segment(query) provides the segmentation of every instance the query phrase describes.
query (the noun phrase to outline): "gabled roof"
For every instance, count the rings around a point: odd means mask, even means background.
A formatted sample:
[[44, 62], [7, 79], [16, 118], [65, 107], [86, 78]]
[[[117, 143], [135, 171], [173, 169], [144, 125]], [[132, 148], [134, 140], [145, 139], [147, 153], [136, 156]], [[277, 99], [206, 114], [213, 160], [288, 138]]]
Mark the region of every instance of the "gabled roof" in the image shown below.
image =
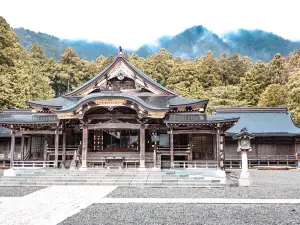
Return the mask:
[[125, 54], [120, 54], [120, 51], [119, 54], [115, 57], [114, 61], [99, 73], [90, 80], [70, 93], [68, 93], [64, 96], [75, 96], [79, 93], [86, 88], [92, 86], [90, 85], [94, 85], [106, 75], [109, 71], [113, 69], [116, 64], [121, 61], [125, 63], [132, 71], [144, 81], [154, 86], [160, 90], [166, 95], [177, 95], [161, 85], [146, 75], [129, 62]]
[[[167, 89], [146, 75], [130, 63], [127, 58], [127, 55], [119, 52], [112, 63], [90, 80], [75, 90], [63, 96], [47, 100], [42, 100], [28, 101], [27, 103], [30, 107], [35, 109], [48, 108], [52, 111], [63, 110], [74, 107], [87, 99], [94, 98], [95, 96], [102, 97], [106, 96], [110, 97], [114, 95], [120, 96], [125, 95], [129, 98], [136, 98], [143, 104], [147, 105], [151, 108], [170, 109], [180, 108], [180, 110], [185, 107], [201, 108], [205, 111], [208, 101], [207, 99], [191, 99], [180, 96]], [[137, 90], [127, 89], [120, 91], [103, 91], [94, 93], [90, 93], [95, 89], [104, 84], [110, 79], [114, 77], [120, 72], [125, 74], [132, 79], [134, 79], [137, 86], [145, 84], [145, 88], [149, 88], [155, 91], [155, 94], [151, 92], [141, 92]]]
[[246, 107], [238, 107], [234, 108], [220, 108], [214, 109], [213, 114], [214, 115], [225, 118], [238, 117], [240, 118], [238, 122], [230, 129], [226, 132], [230, 136], [235, 135], [239, 133], [245, 127], [247, 128], [248, 132], [257, 136], [295, 136], [300, 135], [300, 129], [294, 124], [290, 114], [288, 111], [287, 107], [252, 107], [254, 108]]

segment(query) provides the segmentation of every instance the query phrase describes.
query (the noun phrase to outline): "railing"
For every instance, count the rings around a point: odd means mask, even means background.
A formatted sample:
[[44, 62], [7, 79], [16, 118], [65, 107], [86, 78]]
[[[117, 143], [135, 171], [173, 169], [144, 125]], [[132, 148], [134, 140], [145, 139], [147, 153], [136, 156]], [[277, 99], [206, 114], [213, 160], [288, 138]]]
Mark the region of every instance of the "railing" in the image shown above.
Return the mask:
[[87, 160], [87, 162], [90, 166], [95, 167], [95, 165], [101, 165], [101, 168], [104, 168], [105, 166], [105, 160], [103, 159], [97, 159], [93, 160], [94, 159], [90, 160]]
[[[175, 147], [173, 148], [175, 152], [176, 151], [187, 151], [191, 149], [187, 146], [182, 146], [184, 147]], [[158, 146], [157, 151], [170, 151], [170, 147], [159, 147]]]
[[[74, 153], [74, 150], [78, 150], [78, 147], [80, 146], [76, 145], [66, 145], [66, 148], [65, 146], [66, 151], [73, 151]], [[50, 152], [55, 151], [55, 146], [51, 146], [53, 145], [49, 146], [48, 145], [47, 151]], [[63, 150], [63, 146], [61, 145], [59, 145], [58, 148], [59, 151], [62, 151]]]
[[123, 162], [124, 165], [127, 170], [128, 166], [128, 163], [130, 165], [134, 165], [134, 168], [138, 168], [137, 167], [140, 163], [140, 159], [138, 158], [133, 158], [131, 159], [125, 159]]
[[177, 168], [217, 168], [217, 162], [215, 161], [174, 161], [174, 167]]
[[26, 151], [24, 154], [24, 160], [28, 160], [30, 157], [30, 151]]
[[32, 168], [49, 167], [54, 167], [55, 165], [55, 161], [14, 161], [13, 167], [16, 168], [23, 168], [27, 167], [28, 169], [28, 167]]
[[[11, 156], [10, 153], [1, 153], [0, 156], [0, 160], [10, 160]], [[14, 159], [17, 160], [21, 159], [21, 154], [19, 153], [14, 153]]]
[[[260, 166], [271, 166], [278, 165], [293, 166], [297, 166], [298, 159], [296, 155], [248, 155], [248, 165], [249, 167]], [[237, 155], [226, 155], [225, 158], [225, 167], [228, 168], [241, 168], [241, 157]]]

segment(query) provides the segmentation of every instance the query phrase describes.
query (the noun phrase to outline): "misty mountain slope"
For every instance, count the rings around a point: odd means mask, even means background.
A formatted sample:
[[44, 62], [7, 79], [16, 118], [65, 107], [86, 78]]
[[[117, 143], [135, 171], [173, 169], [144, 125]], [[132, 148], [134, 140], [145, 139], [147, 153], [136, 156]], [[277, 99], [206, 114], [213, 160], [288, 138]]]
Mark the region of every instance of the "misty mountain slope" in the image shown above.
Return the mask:
[[101, 42], [89, 42], [80, 40], [76, 41], [60, 39], [54, 36], [39, 32], [34, 32], [27, 29], [21, 28], [15, 28], [14, 30], [19, 38], [19, 43], [23, 46], [28, 50], [32, 47], [33, 44], [37, 42], [44, 50], [47, 57], [51, 57], [57, 60], [59, 59], [61, 55], [67, 47], [72, 47], [78, 54], [81, 58], [85, 58], [89, 60], [94, 60], [101, 55], [108, 56], [115, 53], [118, 49], [114, 45], [108, 44]]
[[66, 46], [63, 46], [60, 39], [54, 36], [39, 32], [30, 31], [30, 30], [22, 28], [16, 28], [14, 30], [19, 38], [19, 43], [23, 46], [28, 50], [31, 48], [34, 43], [38, 43], [44, 50], [47, 57], [51, 57], [55, 59], [59, 59], [60, 55], [61, 54], [62, 54]]
[[211, 51], [218, 57], [224, 52], [228, 54], [232, 54], [230, 47], [225, 43], [218, 36], [202, 26], [195, 26], [189, 29], [188, 29], [183, 32], [176, 35], [168, 40], [160, 40], [160, 48], [165, 48], [175, 56], [178, 56], [184, 58], [189, 58], [191, 59], [205, 55], [207, 51]]
[[[260, 60], [266, 62], [272, 59], [275, 53], [279, 53], [282, 55], [287, 55], [292, 52], [300, 49], [300, 42], [294, 42], [283, 38], [275, 34], [259, 30], [249, 30], [241, 29], [236, 32], [229, 32], [220, 37], [203, 26], [194, 26], [172, 37], [165, 36], [158, 39], [156, 45], [151, 45], [145, 44], [135, 51], [125, 50], [127, 53], [136, 52], [139, 56], [146, 57], [154, 53], [158, 52], [160, 48], [165, 48], [175, 56], [192, 59], [205, 55], [208, 51], [212, 51], [217, 58], [224, 52], [229, 56], [235, 53], [250, 57], [253, 61]], [[58, 60], [65, 49], [70, 46], [78, 53], [81, 58], [85, 58], [89, 60], [95, 60], [98, 56], [102, 55], [106, 56], [113, 55], [117, 52], [118, 48], [114, 45], [102, 42], [89, 42], [82, 40], [75, 41], [71, 40], [63, 40], [45, 33], [35, 32], [22, 28], [16, 28], [15, 31], [19, 37], [19, 43], [29, 50], [36, 41], [45, 51], [47, 57], [52, 57]]]
[[282, 55], [287, 55], [292, 52], [300, 48], [300, 42], [293, 42], [289, 40], [283, 38], [270, 32], [266, 32], [261, 30], [250, 30], [240, 29], [236, 32], [231, 32], [223, 35], [223, 40], [231, 47], [233, 51], [242, 55], [246, 55], [250, 56], [253, 60], [257, 60], [268, 61], [275, 55], [273, 54], [279, 53]]

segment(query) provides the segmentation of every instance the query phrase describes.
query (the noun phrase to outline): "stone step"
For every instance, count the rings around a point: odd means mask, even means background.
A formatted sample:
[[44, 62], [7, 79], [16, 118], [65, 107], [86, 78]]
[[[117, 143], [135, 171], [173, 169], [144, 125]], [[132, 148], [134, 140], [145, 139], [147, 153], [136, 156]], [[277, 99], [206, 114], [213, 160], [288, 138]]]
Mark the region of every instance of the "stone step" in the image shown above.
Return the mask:
[[200, 183], [207, 182], [205, 183], [212, 182], [219, 182], [222, 180], [218, 179], [209, 179], [207, 180], [187, 179], [182, 180], [180, 179], [134, 179], [136, 178], [130, 179], [95, 179], [91, 178], [89, 179], [85, 178], [77, 179], [72, 178], [68, 179], [59, 179], [55, 178], [51, 179], [41, 179], [37, 178], [25, 179], [5, 178], [7, 179], [0, 179], [0, 182], [38, 182], [42, 181], [49, 182], [75, 182], [80, 181], [84, 182], [88, 181], [105, 182], [152, 182], [150, 181], [159, 182], [169, 182], [186, 183], [191, 182]]
[[229, 184], [224, 184], [204, 183], [180, 183], [182, 184], [174, 183], [139, 183], [119, 182], [111, 182], [107, 183], [95, 182], [71, 182], [73, 183], [67, 182], [59, 182], [61, 183], [53, 182], [25, 182], [1, 183], [0, 181], [0, 186], [48, 186], [59, 185], [57, 186], [64, 185], [89, 185], [110, 186], [122, 186], [143, 187], [221, 187], [232, 186]]

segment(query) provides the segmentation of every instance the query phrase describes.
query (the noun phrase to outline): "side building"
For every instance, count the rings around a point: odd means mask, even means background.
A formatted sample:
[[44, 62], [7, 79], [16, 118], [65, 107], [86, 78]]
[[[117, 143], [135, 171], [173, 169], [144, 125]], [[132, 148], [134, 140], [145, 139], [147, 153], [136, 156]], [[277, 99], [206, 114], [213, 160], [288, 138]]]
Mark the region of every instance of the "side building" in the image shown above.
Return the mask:
[[213, 111], [213, 115], [225, 118], [237, 117], [241, 119], [236, 124], [226, 132], [225, 143], [225, 151], [226, 167], [240, 167], [240, 157], [238, 152], [236, 151], [237, 147], [236, 141], [232, 137], [240, 132], [245, 126], [249, 132], [256, 137], [251, 141], [252, 151], [248, 153], [249, 161], [249, 166], [267, 166], [282, 165], [297, 166], [300, 153], [300, 129], [294, 124], [290, 114], [288, 111], [287, 107], [237, 107], [235, 108], [218, 108]]

